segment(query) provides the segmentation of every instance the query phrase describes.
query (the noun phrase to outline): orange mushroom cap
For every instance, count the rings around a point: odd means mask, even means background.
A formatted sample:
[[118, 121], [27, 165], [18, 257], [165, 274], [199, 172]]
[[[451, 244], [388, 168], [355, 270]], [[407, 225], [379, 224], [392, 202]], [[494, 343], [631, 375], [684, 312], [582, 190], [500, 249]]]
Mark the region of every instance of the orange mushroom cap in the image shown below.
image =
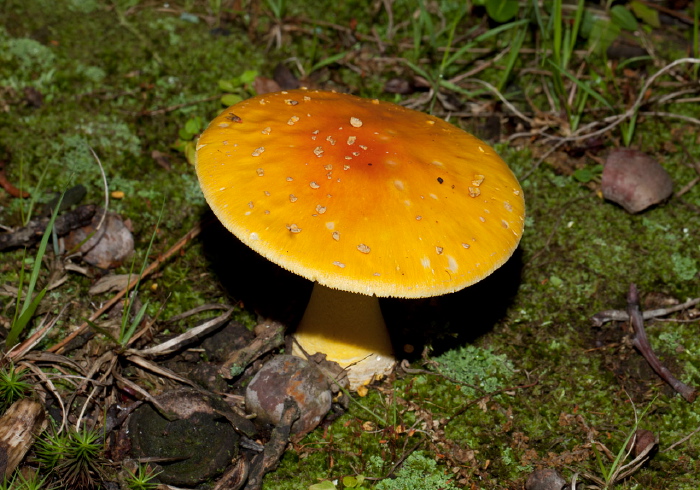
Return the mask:
[[428, 297], [456, 291], [481, 280], [503, 264], [512, 255], [522, 235], [525, 215], [523, 193], [513, 173], [493, 149], [475, 137], [441, 119], [389, 103], [332, 92], [297, 90], [258, 95], [228, 108], [212, 121], [197, 143], [196, 169], [205, 198], [221, 222], [245, 244], [275, 263], [306, 278], [331, 288], [381, 297]]

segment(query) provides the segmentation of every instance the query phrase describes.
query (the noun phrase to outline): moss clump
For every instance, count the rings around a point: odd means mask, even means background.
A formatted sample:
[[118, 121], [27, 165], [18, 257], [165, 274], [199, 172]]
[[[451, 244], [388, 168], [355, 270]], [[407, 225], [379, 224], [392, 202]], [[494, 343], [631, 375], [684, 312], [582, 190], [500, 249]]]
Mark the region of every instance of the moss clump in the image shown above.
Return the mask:
[[478, 394], [472, 386], [478, 387], [486, 393], [491, 393], [502, 387], [502, 381], [508, 379], [513, 371], [513, 367], [506, 355], [494, 354], [490, 349], [472, 345], [468, 345], [448, 351], [433, 360], [438, 363], [440, 371], [445, 375], [460, 383], [471, 386], [466, 386], [461, 391], [467, 396], [473, 396]]
[[[436, 461], [425, 456], [424, 452], [420, 451], [416, 451], [407, 457], [401, 468], [397, 473], [395, 478], [380, 481], [374, 488], [378, 490], [455, 490], [458, 488], [451, 483], [450, 476], [443, 468], [439, 468]], [[380, 467], [384, 463], [379, 457], [375, 456], [370, 459], [370, 466], [376, 467]]]

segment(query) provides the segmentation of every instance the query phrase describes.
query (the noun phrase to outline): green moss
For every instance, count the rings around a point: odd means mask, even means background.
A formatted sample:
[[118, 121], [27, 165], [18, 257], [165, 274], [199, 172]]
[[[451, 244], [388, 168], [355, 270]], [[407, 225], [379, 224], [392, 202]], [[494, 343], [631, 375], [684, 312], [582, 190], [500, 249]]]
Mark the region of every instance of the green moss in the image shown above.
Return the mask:
[[[456, 490], [457, 488], [451, 481], [450, 475], [445, 468], [440, 468], [434, 459], [428, 457], [421, 451], [416, 451], [408, 456], [397, 473], [395, 478], [382, 480], [374, 487], [378, 490], [403, 490], [407, 489], [418, 490]], [[374, 456], [370, 461], [370, 466], [381, 468], [385, 462]]]
[[441, 373], [465, 385], [462, 391], [466, 396], [474, 396], [478, 393], [490, 393], [502, 387], [504, 381], [512, 375], [513, 364], [508, 360], [506, 355], [495, 355], [491, 350], [473, 345], [467, 345], [448, 351], [433, 359], [438, 365], [438, 369]]

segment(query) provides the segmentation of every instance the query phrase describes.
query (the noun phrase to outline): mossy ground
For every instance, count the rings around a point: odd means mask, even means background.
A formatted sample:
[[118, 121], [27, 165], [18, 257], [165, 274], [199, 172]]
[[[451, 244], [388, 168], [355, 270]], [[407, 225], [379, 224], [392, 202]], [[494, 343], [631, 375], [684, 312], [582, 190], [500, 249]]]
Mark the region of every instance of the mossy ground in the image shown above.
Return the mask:
[[[432, 346], [431, 357], [461, 345], [474, 345], [482, 355], [505, 356], [509, 370], [476, 371], [489, 363], [469, 363], [466, 354], [451, 371], [472, 369], [476, 385], [490, 379], [506, 390], [487, 396], [433, 374], [399, 374], [352, 403], [349, 412], [308, 436], [285, 455], [280, 469], [266, 478], [266, 489], [296, 489], [349, 475], [384, 476], [394, 463], [419, 448], [441, 463], [436, 468], [467, 488], [520, 488], [530, 470], [543, 465], [556, 466], [568, 478], [575, 472], [600, 473], [589, 449], [593, 438], [616, 452], [635, 425], [635, 413], [650, 408], [638, 425], [659, 434], [662, 450], [700, 427], [698, 408], [673, 394], [651, 371], [629, 344], [629, 334], [616, 322], [594, 329], [589, 318], [601, 309], [624, 308], [629, 283], [636, 282], [648, 307], [700, 296], [700, 185], [683, 196], [634, 217], [598, 196], [595, 185], [580, 184], [569, 171], [586, 161], [557, 155], [531, 170], [542, 148], [500, 144], [497, 148], [522, 181], [528, 207], [527, 227], [517, 254], [501, 271], [469, 290], [432, 301], [385, 301], [384, 308], [398, 345]], [[69, 184], [85, 184], [90, 202], [102, 201], [100, 177], [85, 145], [91, 145], [101, 157], [111, 189], [124, 191], [125, 199], [113, 200], [110, 207], [133, 221], [138, 253], [144, 254], [163, 202], [165, 206], [153, 253], [162, 253], [208, 212], [191, 165], [170, 147], [190, 116], [212, 117], [219, 109], [217, 82], [253, 69], [269, 77], [277, 63], [293, 58], [305, 69], [345, 49], [350, 57], [347, 64], [322, 67], [309, 81], [331, 87], [347, 85], [358, 95], [395, 99], [380, 92], [386, 78], [406, 71], [389, 57], [411, 54], [411, 47], [390, 46], [382, 61], [369, 62], [376, 54], [358, 39], [389, 23], [383, 10], [358, 2], [315, 2], [309, 7], [289, 6], [287, 16], [356, 26], [354, 41], [320, 23], [289, 23], [306, 30], [284, 30], [282, 46], [268, 46], [267, 34], [277, 26], [261, 2], [252, 2], [253, 9], [238, 14], [231, 3], [222, 29], [214, 30], [212, 2], [182, 2], [5, 0], [0, 6], [0, 145], [10, 181], [24, 184], [42, 203]], [[301, 314], [310, 287], [303, 281], [263, 262], [232, 240], [221, 246], [222, 231], [214, 227], [165, 264], [141, 293], [165, 318], [210, 301], [241, 301], [246, 322], [257, 313], [291, 322]], [[697, 175], [691, 164], [700, 161], [700, 148], [696, 128], [653, 119], [641, 121], [632, 145], [657, 156], [680, 189]], [[619, 488], [691, 489], [700, 477], [700, 440], [694, 436], [671, 451], [660, 453]], [[661, 358], [682, 381], [700, 385], [700, 339], [697, 322], [648, 322], [648, 335]], [[42, 308], [73, 305], [57, 337], [89, 315], [94, 307], [84, 298], [91, 281], [75, 274], [66, 285], [48, 295]], [[3, 253], [0, 268], [1, 284], [17, 285], [19, 267], [29, 268], [31, 259], [16, 251]], [[0, 223], [10, 226], [20, 225], [22, 202], [0, 191]], [[171, 170], [158, 166], [150, 154], [155, 150], [171, 155]], [[29, 86], [43, 95], [43, 102], [33, 105], [26, 94]], [[377, 454], [387, 462], [382, 469], [371, 463]], [[10, 315], [10, 301], [4, 298], [2, 316]], [[350, 69], [362, 65], [376, 71]]]

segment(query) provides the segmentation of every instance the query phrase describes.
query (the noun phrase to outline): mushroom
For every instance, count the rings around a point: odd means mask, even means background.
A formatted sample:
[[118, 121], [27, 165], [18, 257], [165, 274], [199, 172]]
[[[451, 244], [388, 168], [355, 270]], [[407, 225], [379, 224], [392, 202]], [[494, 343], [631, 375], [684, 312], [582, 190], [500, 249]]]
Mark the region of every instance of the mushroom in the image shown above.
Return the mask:
[[259, 95], [224, 110], [201, 135], [196, 148], [196, 171], [206, 200], [221, 222], [246, 245], [280, 266], [315, 282], [312, 295], [296, 334], [295, 354], [320, 352], [347, 369], [351, 389], [390, 371], [395, 363], [391, 342], [379, 306], [378, 297], [423, 298], [460, 290], [488, 276], [511, 256], [522, 236], [525, 210], [522, 189], [510, 169], [489, 145], [441, 119], [389, 103], [332, 92], [300, 89]]

